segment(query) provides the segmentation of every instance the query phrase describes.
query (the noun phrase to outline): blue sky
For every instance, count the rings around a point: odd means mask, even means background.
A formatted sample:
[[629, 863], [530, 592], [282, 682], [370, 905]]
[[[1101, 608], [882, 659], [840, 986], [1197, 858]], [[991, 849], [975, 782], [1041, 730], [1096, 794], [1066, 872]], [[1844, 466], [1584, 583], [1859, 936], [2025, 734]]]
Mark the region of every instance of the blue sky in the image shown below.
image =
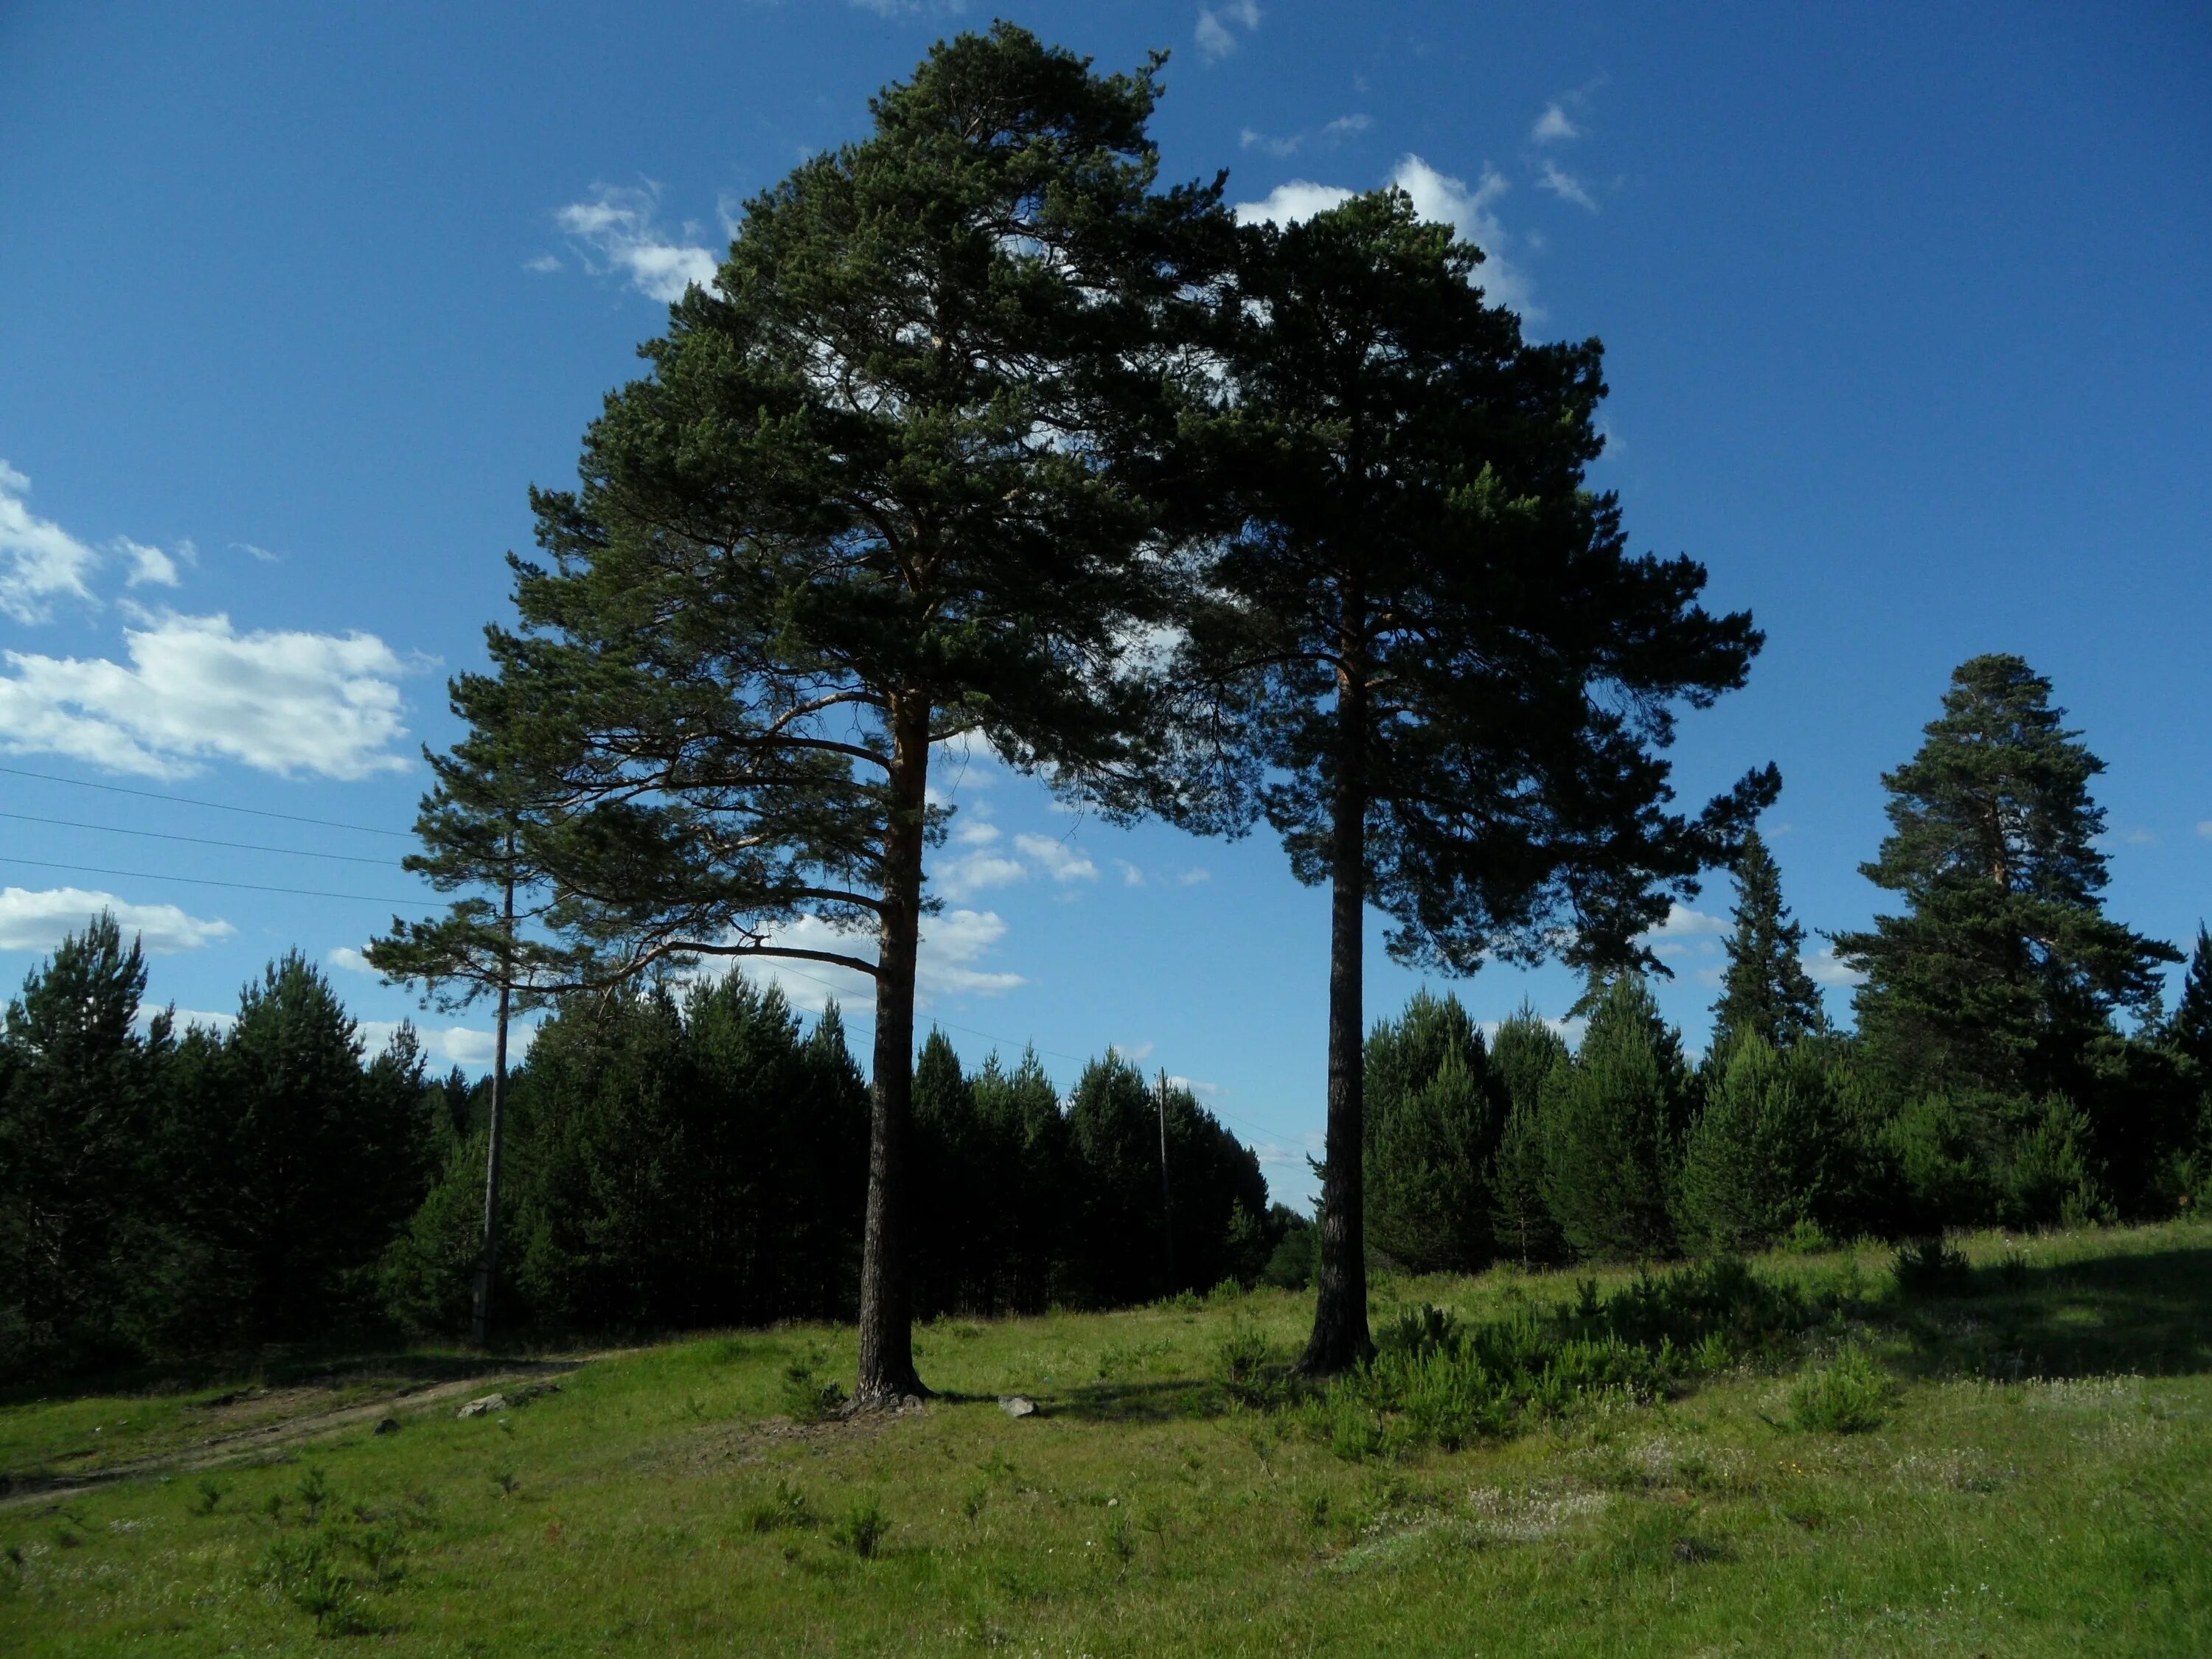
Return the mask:
[[[441, 690], [505, 606], [504, 550], [528, 546], [526, 486], [570, 477], [580, 434], [685, 275], [708, 268], [741, 202], [811, 152], [860, 133], [867, 94], [983, 9], [877, 2], [635, 8], [15, 4], [0, 10], [0, 976], [13, 981], [100, 894], [147, 930], [158, 999], [219, 1012], [270, 954], [295, 944], [329, 967], [364, 1020], [398, 1020], [414, 1004], [344, 962], [416, 888], [392, 866], [425, 777], [417, 750], [456, 735]], [[1006, 15], [1115, 67], [1174, 50], [1157, 130], [1170, 177], [1231, 169], [1231, 199], [1286, 210], [1395, 179], [1490, 250], [1489, 283], [1541, 333], [1607, 342], [1611, 447], [1595, 480], [1620, 492], [1636, 544], [1707, 562], [1713, 603], [1752, 610], [1770, 636], [1749, 689], [1687, 722], [1676, 757], [1686, 798], [1772, 758], [1787, 786], [1767, 823], [1795, 908], [1814, 928], [1863, 923], [1875, 894], [1856, 872], [1882, 833], [1879, 773], [1909, 756], [1954, 665], [1978, 651], [2016, 650], [2046, 674], [2106, 762], [2114, 913], [2166, 939], [2193, 935], [2212, 874], [2212, 24], [2199, 6], [1254, 5], [1010, 3]], [[1322, 1121], [1326, 909], [1264, 836], [1229, 846], [1073, 817], [979, 757], [962, 772], [926, 1008], [969, 1058], [1033, 1040], [1062, 1082], [1108, 1042], [1194, 1082], [1295, 1197]], [[1702, 1042], [1725, 882], [1669, 931], [1667, 1009]], [[1480, 1018], [1571, 1000], [1566, 975], [1488, 971], [1458, 988]], [[481, 1059], [482, 1013], [425, 1018], [440, 1055]], [[1368, 1002], [1379, 1016], [1417, 987], [1376, 950]], [[180, 806], [124, 788], [247, 806], [346, 829]]]

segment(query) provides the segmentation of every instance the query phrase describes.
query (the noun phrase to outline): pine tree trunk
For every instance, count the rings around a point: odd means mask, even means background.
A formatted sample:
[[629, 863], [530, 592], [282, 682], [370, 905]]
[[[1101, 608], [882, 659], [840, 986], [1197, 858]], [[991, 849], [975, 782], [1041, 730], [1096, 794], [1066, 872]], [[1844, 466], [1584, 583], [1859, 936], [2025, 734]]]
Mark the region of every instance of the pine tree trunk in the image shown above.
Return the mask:
[[1332, 1376], [1363, 1363], [1374, 1353], [1368, 1324], [1364, 1228], [1364, 920], [1367, 689], [1359, 677], [1340, 672], [1338, 713], [1340, 742], [1332, 836], [1332, 895], [1326, 1153], [1315, 1325], [1299, 1369], [1308, 1376]]
[[893, 747], [890, 775], [890, 806], [879, 940], [868, 1182], [861, 1276], [856, 1407], [881, 1407], [927, 1394], [913, 1361], [908, 1240], [914, 997], [919, 934], [928, 748], [929, 707], [895, 697], [890, 714]]

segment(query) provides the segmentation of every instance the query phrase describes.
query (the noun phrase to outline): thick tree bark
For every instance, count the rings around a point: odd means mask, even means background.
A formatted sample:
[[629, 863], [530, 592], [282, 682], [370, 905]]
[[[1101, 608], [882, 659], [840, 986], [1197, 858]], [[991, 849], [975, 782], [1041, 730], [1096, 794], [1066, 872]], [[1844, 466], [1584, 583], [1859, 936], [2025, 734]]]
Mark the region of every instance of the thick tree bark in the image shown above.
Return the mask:
[[1328, 1014], [1326, 1158], [1315, 1324], [1299, 1369], [1309, 1376], [1334, 1375], [1366, 1361], [1374, 1352], [1368, 1321], [1364, 1237], [1364, 938], [1367, 712], [1366, 686], [1358, 674], [1340, 672], [1338, 695], [1340, 749], [1333, 810], [1331, 945]]
[[883, 911], [879, 938], [868, 1182], [861, 1276], [856, 1407], [879, 1407], [927, 1395], [913, 1363], [908, 1261], [908, 1182], [913, 1063], [913, 1012], [921, 890], [930, 712], [927, 703], [894, 697], [890, 714], [892, 742]]

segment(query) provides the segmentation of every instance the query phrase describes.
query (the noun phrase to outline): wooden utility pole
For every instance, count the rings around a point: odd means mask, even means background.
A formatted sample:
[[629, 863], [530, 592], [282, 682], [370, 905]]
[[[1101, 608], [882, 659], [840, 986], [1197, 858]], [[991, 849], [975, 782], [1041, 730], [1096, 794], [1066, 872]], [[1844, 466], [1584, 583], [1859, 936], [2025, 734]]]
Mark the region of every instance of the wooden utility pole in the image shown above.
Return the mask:
[[481, 1249], [475, 1279], [471, 1323], [471, 1342], [481, 1347], [488, 1340], [499, 1245], [499, 1202], [502, 1155], [508, 1030], [511, 1003], [512, 950], [514, 922], [514, 836], [511, 830], [507, 840], [507, 872], [503, 891], [502, 930], [504, 948], [499, 982], [495, 1055], [488, 1131], [486, 1182]]
[[1157, 1099], [1160, 1148], [1160, 1168], [1167, 1278], [1166, 1294], [1174, 1295], [1176, 1280], [1176, 1273], [1170, 1187], [1169, 1175], [1166, 1116], [1169, 1082], [1164, 1068], [1160, 1068], [1158, 1078]]

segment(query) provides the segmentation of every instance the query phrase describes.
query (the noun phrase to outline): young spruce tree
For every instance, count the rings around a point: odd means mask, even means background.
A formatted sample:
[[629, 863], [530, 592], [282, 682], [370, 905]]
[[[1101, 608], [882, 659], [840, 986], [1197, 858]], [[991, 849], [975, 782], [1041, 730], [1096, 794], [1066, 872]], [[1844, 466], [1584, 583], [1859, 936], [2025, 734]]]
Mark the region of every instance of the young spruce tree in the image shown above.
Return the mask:
[[1826, 1029], [1820, 992], [1802, 964], [1804, 928], [1792, 919], [1782, 898], [1779, 868], [1755, 830], [1747, 835], [1735, 865], [1735, 898], [1733, 933], [1724, 943], [1728, 963], [1721, 1000], [1717, 1006], [1713, 1053], [1725, 1055], [1741, 1037], [1753, 1035], [1778, 1051]]

